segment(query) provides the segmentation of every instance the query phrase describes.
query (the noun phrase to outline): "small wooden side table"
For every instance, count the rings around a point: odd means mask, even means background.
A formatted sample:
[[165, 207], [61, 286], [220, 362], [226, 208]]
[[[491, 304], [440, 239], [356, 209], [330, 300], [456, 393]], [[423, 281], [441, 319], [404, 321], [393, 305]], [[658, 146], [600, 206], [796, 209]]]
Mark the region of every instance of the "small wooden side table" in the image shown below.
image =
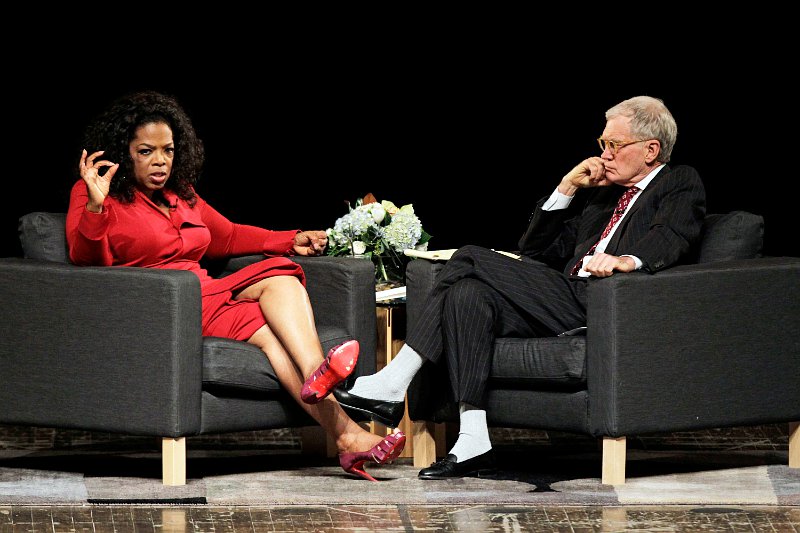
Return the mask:
[[[403, 346], [406, 329], [406, 321], [405, 298], [376, 302], [377, 343], [376, 350], [376, 366], [379, 371], [387, 365]], [[405, 447], [399, 458], [414, 458], [414, 441], [423, 452], [420, 465], [420, 458], [415, 458], [415, 466], [429, 466], [435, 456], [436, 445], [443, 449], [444, 443], [443, 425], [424, 422], [413, 423], [408, 416], [408, 406], [406, 401], [405, 413], [398, 427], [407, 437]], [[336, 457], [336, 444], [330, 437], [318, 438], [320, 427], [299, 428], [303, 444], [304, 453], [325, 453], [329, 457]], [[360, 423], [370, 432], [377, 435], [389, 435], [395, 429], [373, 421]], [[325, 450], [319, 450], [315, 443], [322, 442]]]

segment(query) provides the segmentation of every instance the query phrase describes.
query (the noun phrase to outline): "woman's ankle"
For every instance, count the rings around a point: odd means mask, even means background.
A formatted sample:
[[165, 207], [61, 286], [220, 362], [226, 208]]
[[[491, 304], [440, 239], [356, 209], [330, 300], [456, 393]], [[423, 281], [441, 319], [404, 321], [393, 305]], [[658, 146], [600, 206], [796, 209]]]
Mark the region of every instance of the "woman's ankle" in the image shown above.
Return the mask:
[[336, 440], [336, 446], [339, 453], [351, 453], [367, 451], [377, 444], [383, 438], [379, 435], [375, 435], [359, 427], [360, 431], [356, 432], [341, 434]]

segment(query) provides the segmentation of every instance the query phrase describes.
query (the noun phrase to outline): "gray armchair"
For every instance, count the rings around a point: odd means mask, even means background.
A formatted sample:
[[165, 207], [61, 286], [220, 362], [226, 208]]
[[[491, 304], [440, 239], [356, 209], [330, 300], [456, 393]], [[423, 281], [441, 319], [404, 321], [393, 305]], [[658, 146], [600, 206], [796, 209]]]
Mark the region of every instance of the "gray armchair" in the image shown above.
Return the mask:
[[[748, 212], [708, 215], [696, 263], [679, 266], [655, 274], [635, 273], [588, 281], [587, 329], [580, 334], [546, 338], [497, 338], [487, 395], [487, 417], [491, 426], [545, 429], [583, 434], [603, 439], [602, 483], [623, 484], [625, 479], [626, 436], [652, 433], [790, 422], [789, 465], [800, 468], [800, 339], [800, 257], [760, 257], [764, 219]], [[412, 383], [408, 393], [409, 417], [415, 421], [414, 465], [429, 466], [436, 454], [432, 423], [458, 421], [457, 410], [448, 397], [446, 370], [426, 365]], [[415, 259], [407, 269], [407, 327], [413, 328], [421, 313], [420, 307], [444, 264]]]
[[[64, 214], [36, 212], [21, 217], [19, 229], [25, 258], [0, 258], [0, 300], [4, 301], [0, 330], [0, 424], [80, 429], [162, 437], [163, 441], [163, 482], [172, 485], [185, 484], [185, 437], [203, 434], [317, 425], [281, 387], [265, 355], [252, 344], [227, 339], [201, 336], [200, 283], [192, 272], [123, 267], [77, 267], [67, 261]], [[324, 350], [354, 337], [362, 345], [357, 367], [352, 377], [375, 372], [376, 326], [373, 265], [369, 262], [329, 257], [295, 258], [307, 275], [307, 288], [314, 310], [318, 333]], [[221, 276], [259, 260], [261, 256], [234, 258], [222, 267]]]

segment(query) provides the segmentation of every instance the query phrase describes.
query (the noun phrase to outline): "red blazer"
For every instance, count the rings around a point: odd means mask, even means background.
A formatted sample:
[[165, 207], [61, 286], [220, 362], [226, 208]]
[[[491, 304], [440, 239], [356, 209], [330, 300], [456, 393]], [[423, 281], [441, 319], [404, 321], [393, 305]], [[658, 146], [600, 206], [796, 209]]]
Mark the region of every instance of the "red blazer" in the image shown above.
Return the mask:
[[[175, 206], [169, 218], [146, 196], [137, 190], [133, 203], [122, 203], [110, 196], [105, 200], [102, 213], [96, 214], [85, 209], [88, 198], [85, 182], [78, 180], [71, 190], [66, 229], [70, 260], [77, 265], [112, 266], [129, 266], [187, 270], [195, 272], [200, 278], [204, 295], [240, 286], [248, 274], [244, 273], [216, 280], [210, 277], [199, 265], [200, 257], [219, 258], [238, 255], [263, 254], [271, 256], [293, 255], [294, 237], [298, 230], [273, 231], [251, 226], [232, 223], [199, 197], [193, 208], [169, 191], [165, 191], [165, 198]], [[302, 271], [296, 263], [284, 258], [267, 261], [271, 268], [285, 269], [303, 278]]]

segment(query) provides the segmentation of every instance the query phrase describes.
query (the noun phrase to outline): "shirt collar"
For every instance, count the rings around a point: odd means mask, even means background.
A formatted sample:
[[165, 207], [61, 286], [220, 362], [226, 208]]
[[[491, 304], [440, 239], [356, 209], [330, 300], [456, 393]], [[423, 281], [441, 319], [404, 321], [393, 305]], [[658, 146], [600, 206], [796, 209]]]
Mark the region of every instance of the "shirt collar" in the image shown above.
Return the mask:
[[661, 165], [652, 170], [646, 177], [639, 182], [634, 184], [638, 188], [643, 191], [655, 177], [665, 166], [665, 164], [661, 164]]

